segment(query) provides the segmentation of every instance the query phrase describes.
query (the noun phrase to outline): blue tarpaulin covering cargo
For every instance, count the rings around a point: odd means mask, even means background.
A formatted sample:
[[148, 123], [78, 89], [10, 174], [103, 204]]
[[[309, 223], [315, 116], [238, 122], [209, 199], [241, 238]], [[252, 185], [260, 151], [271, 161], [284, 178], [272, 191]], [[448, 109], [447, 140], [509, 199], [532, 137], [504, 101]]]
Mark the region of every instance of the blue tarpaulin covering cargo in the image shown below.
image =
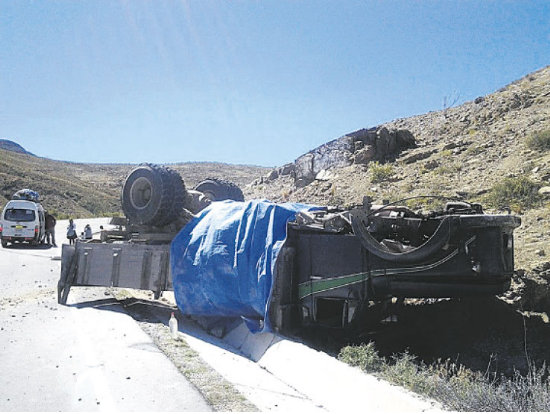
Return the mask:
[[177, 305], [183, 314], [194, 315], [243, 318], [252, 332], [271, 331], [267, 315], [276, 257], [286, 237], [286, 223], [294, 218], [296, 213], [301, 210], [311, 210], [313, 206], [301, 204], [277, 204], [266, 201], [254, 200], [247, 202], [224, 201], [212, 203], [182, 229], [172, 242], [170, 255], [172, 280]]

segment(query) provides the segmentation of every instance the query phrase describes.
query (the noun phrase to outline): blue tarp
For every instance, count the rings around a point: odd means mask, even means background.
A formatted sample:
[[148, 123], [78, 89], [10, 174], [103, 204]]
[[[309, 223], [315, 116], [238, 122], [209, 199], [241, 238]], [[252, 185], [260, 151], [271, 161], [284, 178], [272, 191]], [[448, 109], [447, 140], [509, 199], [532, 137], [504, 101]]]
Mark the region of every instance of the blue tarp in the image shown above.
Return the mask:
[[314, 207], [302, 204], [277, 204], [266, 201], [255, 200], [247, 202], [225, 201], [212, 203], [182, 229], [171, 243], [171, 271], [174, 291], [177, 304], [182, 314], [225, 317], [240, 317], [246, 320], [250, 330], [254, 332], [270, 330], [267, 312], [276, 257], [286, 237], [286, 223], [295, 217], [296, 212]]

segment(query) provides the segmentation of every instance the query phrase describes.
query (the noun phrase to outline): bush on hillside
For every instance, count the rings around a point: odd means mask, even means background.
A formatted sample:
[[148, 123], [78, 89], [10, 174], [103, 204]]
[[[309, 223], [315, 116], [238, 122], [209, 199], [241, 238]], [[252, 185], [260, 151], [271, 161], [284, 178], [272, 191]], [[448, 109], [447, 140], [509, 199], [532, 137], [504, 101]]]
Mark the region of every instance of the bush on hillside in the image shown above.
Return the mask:
[[524, 209], [533, 207], [541, 202], [541, 197], [538, 193], [540, 186], [525, 176], [507, 178], [493, 186], [486, 198], [486, 202], [489, 206], [500, 209], [508, 207], [515, 211], [520, 211]]
[[369, 169], [371, 176], [371, 180], [373, 183], [377, 183], [389, 180], [393, 176], [394, 172], [392, 165], [388, 164], [382, 164], [377, 161], [369, 163]]
[[550, 130], [546, 130], [544, 131], [540, 131], [535, 133], [528, 137], [526, 143], [529, 148], [533, 150], [537, 150], [542, 151], [550, 150]]

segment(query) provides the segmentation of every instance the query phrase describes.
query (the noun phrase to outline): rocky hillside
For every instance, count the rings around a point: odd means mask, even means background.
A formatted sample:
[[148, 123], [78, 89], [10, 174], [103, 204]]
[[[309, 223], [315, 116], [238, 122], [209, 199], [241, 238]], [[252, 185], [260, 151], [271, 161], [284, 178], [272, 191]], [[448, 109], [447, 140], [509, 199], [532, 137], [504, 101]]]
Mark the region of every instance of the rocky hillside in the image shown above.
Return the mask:
[[[517, 264], [528, 269], [550, 259], [550, 208], [548, 195], [550, 183], [550, 89], [550, 66], [518, 80], [494, 93], [446, 110], [392, 121], [375, 127], [350, 133], [301, 156], [294, 162], [274, 170], [245, 189], [247, 197], [266, 197], [276, 201], [295, 201], [333, 205], [360, 204], [364, 195], [370, 195], [377, 203], [384, 200], [395, 201], [413, 196], [432, 195], [454, 197], [483, 203], [487, 210], [506, 211], [507, 206], [522, 216], [523, 225], [517, 232], [518, 249]], [[501, 199], [499, 191], [506, 193], [506, 188], [516, 186], [526, 191], [525, 197]], [[408, 206], [417, 207], [428, 202], [428, 207], [436, 208], [432, 200], [407, 200]], [[543, 145], [532, 145], [538, 136]]]
[[[126, 164], [87, 164], [56, 161], [31, 155], [13, 150], [14, 146], [10, 146], [10, 150], [0, 149], [0, 208], [19, 189], [28, 188], [38, 191], [45, 207], [60, 217], [85, 217], [121, 214], [120, 195], [125, 178], [136, 165]], [[187, 187], [192, 187], [207, 177], [221, 177], [234, 182], [242, 187], [268, 171], [265, 167], [239, 166], [217, 163], [180, 163], [169, 166], [181, 173]]]
[[[539, 368], [550, 360], [548, 348], [550, 304], [550, 66], [518, 80], [496, 92], [456, 107], [390, 122], [343, 136], [301, 156], [294, 162], [275, 169], [244, 189], [247, 197], [266, 197], [276, 201], [289, 201], [343, 206], [361, 203], [364, 195], [370, 195], [375, 203], [406, 199], [413, 196], [432, 195], [452, 197], [482, 203], [486, 212], [513, 213], [520, 216], [522, 224], [515, 232], [515, 272], [511, 289], [499, 298], [483, 298], [478, 300], [407, 301], [399, 316], [403, 322], [374, 338], [377, 348], [387, 355], [398, 352], [410, 352], [428, 362], [449, 358], [482, 373], [494, 368], [509, 374], [518, 369], [525, 373], [534, 365]], [[435, 209], [439, 207], [433, 199], [409, 199], [402, 202], [412, 208]]]

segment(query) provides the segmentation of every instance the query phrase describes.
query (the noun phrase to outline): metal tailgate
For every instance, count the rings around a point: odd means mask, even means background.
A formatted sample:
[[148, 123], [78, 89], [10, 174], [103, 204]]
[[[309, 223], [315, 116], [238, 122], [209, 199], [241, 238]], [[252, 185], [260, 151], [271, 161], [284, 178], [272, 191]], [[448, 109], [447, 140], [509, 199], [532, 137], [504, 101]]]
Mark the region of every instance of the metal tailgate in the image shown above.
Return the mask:
[[155, 291], [159, 296], [162, 291], [173, 289], [171, 280], [169, 263], [170, 249], [170, 244], [156, 245], [135, 244], [127, 243], [78, 243], [74, 246], [62, 245], [62, 257], [61, 276], [58, 285], [58, 302], [65, 305], [70, 286], [90, 286], [121, 287]]

